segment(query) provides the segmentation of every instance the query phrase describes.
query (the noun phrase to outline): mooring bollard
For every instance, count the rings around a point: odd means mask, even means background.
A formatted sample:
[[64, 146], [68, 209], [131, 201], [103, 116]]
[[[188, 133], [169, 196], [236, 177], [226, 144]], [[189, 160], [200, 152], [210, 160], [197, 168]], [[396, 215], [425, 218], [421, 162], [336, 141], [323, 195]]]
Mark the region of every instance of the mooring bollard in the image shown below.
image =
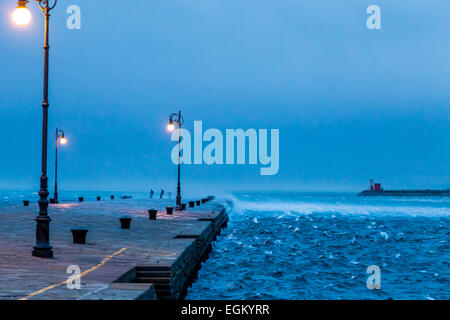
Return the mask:
[[54, 198], [50, 198], [49, 200], [50, 204], [56, 204], [57, 203], [55, 199]]
[[189, 207], [192, 208], [195, 206], [195, 202], [193, 201], [189, 201]]
[[206, 203], [208, 201], [204, 198], [202, 199], [201, 200], [202, 204]]
[[148, 210], [149, 216], [149, 220], [156, 220], [157, 214], [157, 210], [153, 209], [149, 209], [151, 210]]
[[201, 202], [200, 200], [196, 200], [196, 205], [199, 206], [200, 206]]
[[186, 210], [186, 203], [182, 203], [181, 205], [182, 207], [182, 211]]
[[114, 200], [115, 196], [114, 198], [114, 195], [111, 195], [110, 198], [112, 200]]
[[84, 197], [80, 197], [78, 198], [79, 202], [83, 202], [84, 201]]
[[121, 223], [121, 228], [124, 229], [130, 229], [130, 226], [132, 218], [128, 216], [123, 217], [119, 218], [119, 219]]
[[28, 200], [24, 200], [23, 203], [23, 205], [27, 207], [28, 205], [29, 207], [29, 201]]
[[88, 231], [87, 229], [83, 228], [73, 228], [71, 230], [73, 237], [73, 243], [78, 244], [85, 244], [86, 242], [86, 235]]
[[99, 196], [97, 196], [97, 201], [100, 201], [101, 199], [101, 197]]
[[166, 206], [166, 212], [168, 215], [172, 215], [173, 213], [174, 208], [172, 206], [168, 206], [167, 208]]

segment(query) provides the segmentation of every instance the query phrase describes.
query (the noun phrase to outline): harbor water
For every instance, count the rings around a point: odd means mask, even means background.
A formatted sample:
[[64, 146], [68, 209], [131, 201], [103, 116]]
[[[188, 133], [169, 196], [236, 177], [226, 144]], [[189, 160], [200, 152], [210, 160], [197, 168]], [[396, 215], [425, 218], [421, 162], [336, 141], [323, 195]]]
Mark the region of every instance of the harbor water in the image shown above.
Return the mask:
[[[233, 203], [228, 226], [214, 244], [211, 256], [203, 265], [198, 278], [188, 293], [187, 299], [450, 299], [450, 249], [449, 245], [450, 225], [450, 198], [413, 198], [359, 197], [354, 194], [337, 193], [239, 193], [231, 196]], [[367, 280], [370, 275], [366, 269], [373, 265], [380, 267], [380, 289], [368, 289]]]

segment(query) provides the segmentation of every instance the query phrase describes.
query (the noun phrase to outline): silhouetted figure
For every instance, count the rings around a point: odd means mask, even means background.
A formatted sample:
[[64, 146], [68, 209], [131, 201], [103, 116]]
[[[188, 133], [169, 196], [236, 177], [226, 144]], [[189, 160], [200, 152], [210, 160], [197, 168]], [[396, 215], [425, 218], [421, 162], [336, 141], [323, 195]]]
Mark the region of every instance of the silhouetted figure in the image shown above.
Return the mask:
[[164, 194], [164, 190], [162, 189], [161, 188], [160, 199], [162, 199]]
[[150, 198], [151, 200], [154, 194], [154, 192], [151, 188], [150, 194]]

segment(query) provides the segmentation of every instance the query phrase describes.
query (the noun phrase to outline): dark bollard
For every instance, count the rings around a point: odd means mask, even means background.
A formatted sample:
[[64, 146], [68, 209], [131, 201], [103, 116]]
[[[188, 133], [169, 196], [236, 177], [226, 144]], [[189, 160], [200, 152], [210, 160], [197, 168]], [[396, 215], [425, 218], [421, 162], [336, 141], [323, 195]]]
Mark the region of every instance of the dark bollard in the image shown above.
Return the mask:
[[182, 211], [186, 210], [186, 203], [182, 203], [181, 205], [182, 207]]
[[119, 218], [119, 219], [121, 223], [121, 228], [124, 229], [130, 229], [130, 226], [132, 218], [127, 216], [125, 217], [123, 217]]
[[100, 201], [101, 199], [101, 197], [99, 196], [97, 196], [97, 201]]
[[80, 197], [78, 198], [79, 202], [83, 202], [84, 201], [84, 197]]
[[24, 200], [23, 203], [25, 207], [29, 206], [29, 201], [28, 200]]
[[73, 243], [78, 244], [85, 244], [86, 242], [86, 235], [88, 231], [87, 229], [83, 228], [73, 228], [75, 229], [71, 229], [71, 230], [73, 237]]
[[54, 198], [50, 198], [49, 200], [50, 204], [56, 204], [57, 203], [55, 199]]
[[208, 201], [204, 198], [202, 199], [201, 200], [202, 204], [206, 203]]
[[195, 202], [193, 201], [189, 201], [189, 208], [193, 208], [195, 206]]
[[166, 211], [168, 215], [172, 215], [173, 213], [174, 208], [172, 206], [168, 206], [167, 208], [166, 206]]
[[114, 200], [115, 196], [114, 198], [114, 195], [111, 195], [110, 198], [112, 200]]
[[156, 220], [157, 214], [157, 210], [153, 209], [149, 209], [151, 210], [148, 210], [149, 216], [149, 220]]
[[197, 206], [200, 206], [201, 202], [200, 200], [197, 200], [196, 203]]

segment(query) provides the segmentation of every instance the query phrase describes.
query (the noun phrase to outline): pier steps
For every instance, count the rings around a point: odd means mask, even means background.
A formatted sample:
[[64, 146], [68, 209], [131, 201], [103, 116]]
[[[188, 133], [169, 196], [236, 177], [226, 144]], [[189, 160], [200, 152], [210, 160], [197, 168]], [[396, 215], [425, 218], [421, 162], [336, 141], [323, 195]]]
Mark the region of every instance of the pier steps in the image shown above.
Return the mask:
[[155, 289], [158, 299], [165, 299], [176, 300], [184, 298], [189, 287], [197, 277], [202, 262], [207, 259], [212, 248], [212, 243], [220, 232], [222, 228], [226, 227], [228, 221], [228, 217], [224, 209], [219, 215], [215, 215], [210, 218], [201, 218], [197, 220], [209, 223], [200, 233], [196, 234], [193, 232], [180, 234], [174, 237], [173, 241], [187, 241], [189, 243], [184, 251], [173, 263], [148, 265], [138, 265], [135, 269], [135, 277], [131, 282], [138, 283], [152, 283]]

